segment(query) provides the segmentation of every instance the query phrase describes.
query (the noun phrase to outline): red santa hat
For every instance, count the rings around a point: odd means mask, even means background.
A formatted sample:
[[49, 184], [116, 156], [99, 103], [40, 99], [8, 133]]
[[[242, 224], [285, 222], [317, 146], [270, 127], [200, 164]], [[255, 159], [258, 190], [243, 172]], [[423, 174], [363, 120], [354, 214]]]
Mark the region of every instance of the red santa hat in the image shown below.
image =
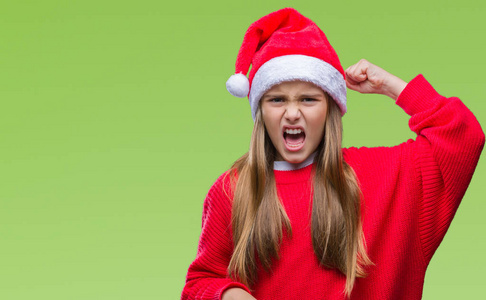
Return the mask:
[[[328, 93], [338, 105], [342, 116], [346, 113], [346, 87], [344, 71], [336, 53], [328, 41], [325, 35], [315, 23], [292, 8], [285, 8], [266, 15], [250, 25], [245, 35], [237, 57], [235, 74], [230, 77], [226, 83], [227, 90], [234, 96], [242, 98], [248, 96], [254, 120], [259, 102], [264, 93], [273, 86], [286, 81], [300, 80], [313, 83]], [[250, 67], [250, 63], [252, 67], [248, 79], [246, 75]]]

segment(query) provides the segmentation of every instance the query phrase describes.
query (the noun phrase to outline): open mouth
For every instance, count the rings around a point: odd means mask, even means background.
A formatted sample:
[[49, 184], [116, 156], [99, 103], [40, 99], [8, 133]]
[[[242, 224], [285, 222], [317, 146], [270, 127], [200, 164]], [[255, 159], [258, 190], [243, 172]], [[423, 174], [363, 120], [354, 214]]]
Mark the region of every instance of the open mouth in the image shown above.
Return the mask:
[[283, 135], [284, 140], [286, 145], [289, 150], [297, 150], [304, 144], [305, 138], [305, 133], [303, 129], [304, 128], [284, 128]]

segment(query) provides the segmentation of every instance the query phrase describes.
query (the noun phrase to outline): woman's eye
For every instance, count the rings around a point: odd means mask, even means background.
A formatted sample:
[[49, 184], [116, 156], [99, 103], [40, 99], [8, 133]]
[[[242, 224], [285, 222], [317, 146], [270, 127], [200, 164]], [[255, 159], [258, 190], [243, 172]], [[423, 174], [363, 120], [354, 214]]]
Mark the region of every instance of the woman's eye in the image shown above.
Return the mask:
[[312, 102], [316, 100], [312, 98], [311, 98], [305, 98], [304, 97], [303, 102]]
[[283, 99], [281, 98], [273, 98], [269, 101], [273, 102], [278, 103], [283, 101]]

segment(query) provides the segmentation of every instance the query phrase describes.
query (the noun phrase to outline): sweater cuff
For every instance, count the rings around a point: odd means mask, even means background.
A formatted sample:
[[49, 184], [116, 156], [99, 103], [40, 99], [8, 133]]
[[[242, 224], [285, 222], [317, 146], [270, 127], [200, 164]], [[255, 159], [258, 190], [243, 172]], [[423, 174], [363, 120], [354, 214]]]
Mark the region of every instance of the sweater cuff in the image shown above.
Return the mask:
[[411, 80], [400, 94], [395, 103], [402, 108], [408, 115], [412, 116], [417, 113], [424, 111], [434, 106], [435, 101], [442, 97], [431, 85], [424, 77], [421, 73], [415, 77], [415, 78]]
[[236, 282], [230, 282], [221, 288], [219, 293], [218, 298], [220, 300], [222, 299], [222, 294], [227, 290], [231, 288], [239, 288], [243, 289], [250, 294], [251, 294], [250, 290], [243, 284]]

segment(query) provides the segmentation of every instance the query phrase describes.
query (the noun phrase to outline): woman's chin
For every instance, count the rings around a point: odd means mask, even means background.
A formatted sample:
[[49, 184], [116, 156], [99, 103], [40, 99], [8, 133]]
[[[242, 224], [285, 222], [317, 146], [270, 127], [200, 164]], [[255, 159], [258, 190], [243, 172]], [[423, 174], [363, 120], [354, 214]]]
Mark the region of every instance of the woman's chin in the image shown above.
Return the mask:
[[298, 164], [303, 162], [311, 155], [303, 151], [300, 151], [296, 152], [284, 153], [284, 155], [279, 155], [281, 156], [281, 160], [283, 160], [289, 163], [296, 164]]

